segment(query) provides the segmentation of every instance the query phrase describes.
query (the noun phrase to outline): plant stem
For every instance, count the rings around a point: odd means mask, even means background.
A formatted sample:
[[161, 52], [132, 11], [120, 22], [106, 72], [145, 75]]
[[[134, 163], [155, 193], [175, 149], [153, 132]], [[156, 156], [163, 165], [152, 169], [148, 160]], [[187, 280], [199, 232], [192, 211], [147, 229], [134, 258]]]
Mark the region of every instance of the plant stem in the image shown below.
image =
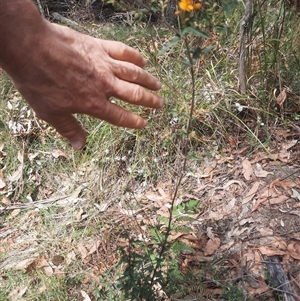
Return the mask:
[[191, 125], [195, 104], [195, 75], [194, 64], [189, 45], [187, 36], [184, 36], [183, 38], [186, 49], [187, 57], [189, 62], [189, 66], [192, 83], [192, 96], [189, 115], [186, 132], [185, 140], [183, 146], [183, 152], [184, 158], [177, 183], [174, 192], [171, 203], [171, 206], [169, 210], [170, 213], [167, 228], [161, 248], [159, 254], [158, 260], [152, 275], [151, 281], [151, 285], [153, 284], [156, 273], [160, 266], [161, 261], [165, 252], [167, 248], [168, 238], [170, 234], [172, 221], [173, 217], [173, 210], [176, 198], [177, 198], [179, 188], [181, 184], [183, 177], [185, 173], [188, 159], [188, 154], [189, 138], [191, 129]]

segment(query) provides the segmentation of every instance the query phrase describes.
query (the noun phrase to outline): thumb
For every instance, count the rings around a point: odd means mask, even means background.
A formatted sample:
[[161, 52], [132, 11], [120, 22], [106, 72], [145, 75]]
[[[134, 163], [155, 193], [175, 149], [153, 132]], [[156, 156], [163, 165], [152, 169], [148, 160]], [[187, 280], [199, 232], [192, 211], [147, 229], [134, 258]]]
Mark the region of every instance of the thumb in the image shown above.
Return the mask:
[[84, 146], [86, 142], [86, 133], [73, 115], [69, 114], [70, 115], [52, 115], [44, 117], [43, 115], [43, 118], [46, 122], [50, 123], [62, 136], [68, 139], [72, 146], [75, 150], [79, 150], [84, 147]]

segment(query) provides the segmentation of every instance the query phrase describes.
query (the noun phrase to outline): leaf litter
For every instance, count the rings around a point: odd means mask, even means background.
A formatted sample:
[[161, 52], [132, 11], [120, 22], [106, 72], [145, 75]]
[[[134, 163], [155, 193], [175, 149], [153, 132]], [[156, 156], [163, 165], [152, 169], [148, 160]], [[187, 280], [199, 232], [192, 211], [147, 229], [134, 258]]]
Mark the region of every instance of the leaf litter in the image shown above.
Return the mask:
[[[300, 263], [300, 238], [299, 173], [297, 159], [299, 152], [293, 153], [297, 141], [284, 143], [278, 153], [272, 152], [272, 157], [259, 153], [250, 158], [245, 158], [243, 152], [233, 155], [230, 149], [224, 158], [220, 156], [207, 161], [201, 166], [191, 164], [175, 201], [176, 210], [175, 214], [177, 230], [172, 231], [169, 238], [170, 242], [182, 242], [192, 249], [182, 252], [179, 262], [180, 270], [184, 273], [198, 269], [212, 262], [217, 270], [220, 257], [227, 266], [231, 279], [242, 279], [240, 285], [253, 297], [263, 294], [273, 299], [272, 290], [266, 279], [264, 271], [266, 267], [264, 256], [279, 258], [281, 264], [290, 282], [294, 295], [299, 297]], [[19, 181], [22, 177], [18, 168], [14, 172], [8, 175], [4, 169], [0, 175], [0, 187], [3, 197], [0, 203], [0, 212], [8, 214], [7, 219], [0, 229], [0, 270], [20, 269], [29, 274], [39, 271], [49, 277], [65, 277], [70, 267], [77, 261], [87, 272], [82, 283], [81, 297], [85, 300], [91, 300], [90, 284], [98, 282], [99, 276], [103, 275], [119, 261], [118, 246], [128, 249], [129, 241], [120, 236], [120, 232], [114, 230], [120, 222], [135, 237], [151, 243], [148, 227], [162, 223], [162, 218], [169, 217], [174, 187], [173, 177], [169, 176], [151, 186], [132, 185], [130, 192], [119, 194], [117, 198], [113, 191], [102, 203], [90, 203], [90, 192], [85, 173], [76, 172], [73, 179], [61, 177], [59, 189], [54, 193], [50, 187], [43, 187], [46, 197], [25, 203], [9, 200], [10, 183]], [[62, 231], [67, 231], [68, 227], [82, 228], [95, 227], [99, 221], [99, 213], [105, 225], [98, 231], [90, 236], [85, 235], [75, 240], [65, 238], [60, 239]], [[56, 150], [46, 153], [39, 152], [26, 155], [33, 165], [41, 156], [50, 156], [59, 160], [69, 160], [69, 156], [65, 151]], [[217, 296], [221, 294], [220, 285], [210, 286], [212, 275], [204, 269], [203, 286], [206, 295]], [[11, 291], [11, 299], [21, 298], [26, 295], [29, 286], [25, 284]], [[50, 233], [43, 221], [42, 211], [57, 208], [47, 219], [54, 226]], [[110, 185], [120, 185], [120, 191], [126, 187], [121, 180]], [[25, 155], [19, 153], [17, 158], [22, 166]], [[5, 145], [0, 150], [0, 158], [5, 158]], [[198, 205], [193, 209], [187, 208], [191, 201]], [[94, 170], [95, 166], [91, 163], [84, 170]], [[40, 241], [49, 242], [55, 239], [56, 243], [43, 245]], [[92, 174], [91, 184], [97, 175]]]

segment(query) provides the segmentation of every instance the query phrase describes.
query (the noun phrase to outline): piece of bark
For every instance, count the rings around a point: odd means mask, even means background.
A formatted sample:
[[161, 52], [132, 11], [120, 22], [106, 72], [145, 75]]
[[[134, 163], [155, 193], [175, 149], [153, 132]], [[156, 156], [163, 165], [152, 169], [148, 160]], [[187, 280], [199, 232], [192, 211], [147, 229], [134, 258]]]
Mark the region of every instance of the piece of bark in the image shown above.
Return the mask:
[[288, 278], [282, 267], [280, 260], [275, 256], [269, 257], [263, 254], [263, 258], [265, 262], [266, 266], [268, 270], [269, 280], [269, 286], [270, 286], [280, 295], [282, 295], [285, 301], [295, 301], [294, 295], [292, 291], [290, 283]]

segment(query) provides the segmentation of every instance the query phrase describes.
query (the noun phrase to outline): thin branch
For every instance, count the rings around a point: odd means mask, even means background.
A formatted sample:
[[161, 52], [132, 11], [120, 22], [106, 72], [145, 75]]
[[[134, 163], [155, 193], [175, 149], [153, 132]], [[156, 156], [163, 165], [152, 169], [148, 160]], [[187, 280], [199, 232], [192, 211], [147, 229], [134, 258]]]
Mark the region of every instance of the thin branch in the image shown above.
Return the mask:
[[239, 75], [239, 82], [240, 90], [241, 94], [246, 94], [246, 84], [247, 80], [246, 77], [247, 67], [248, 53], [246, 43], [247, 37], [247, 33], [249, 33], [251, 29], [253, 13], [253, 0], [247, 0], [246, 2], [246, 6], [244, 15], [241, 20], [240, 25], [240, 35], [239, 56], [239, 69], [238, 67]]

